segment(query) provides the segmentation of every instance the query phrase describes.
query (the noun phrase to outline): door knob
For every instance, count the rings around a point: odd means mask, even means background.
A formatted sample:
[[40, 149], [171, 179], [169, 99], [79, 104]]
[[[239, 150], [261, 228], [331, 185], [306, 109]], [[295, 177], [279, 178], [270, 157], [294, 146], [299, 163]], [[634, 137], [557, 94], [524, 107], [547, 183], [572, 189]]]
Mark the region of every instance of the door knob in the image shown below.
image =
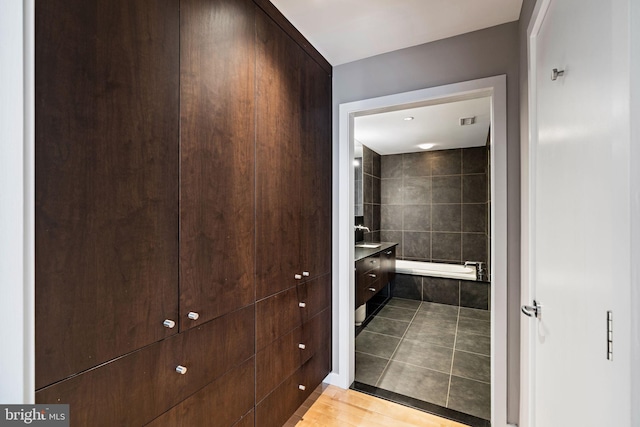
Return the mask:
[[533, 306], [526, 305], [522, 305], [521, 308], [522, 313], [528, 316], [528, 317], [532, 317], [541, 318], [541, 313], [542, 307], [535, 299], [533, 302]]

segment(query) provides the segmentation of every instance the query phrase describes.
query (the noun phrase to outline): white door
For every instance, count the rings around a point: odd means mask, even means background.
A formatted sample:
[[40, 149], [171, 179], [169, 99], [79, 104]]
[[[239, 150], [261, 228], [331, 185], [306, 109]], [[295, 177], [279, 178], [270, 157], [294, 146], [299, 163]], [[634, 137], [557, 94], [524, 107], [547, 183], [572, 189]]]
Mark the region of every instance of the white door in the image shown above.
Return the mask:
[[[625, 159], [616, 153], [619, 140], [620, 113], [625, 110], [617, 93], [617, 78], [625, 78], [615, 67], [614, 0], [551, 0], [538, 30], [534, 46], [535, 64], [535, 112], [537, 127], [532, 129], [531, 162], [531, 272], [532, 294], [541, 305], [540, 318], [522, 321], [536, 322], [532, 330], [533, 426], [601, 427], [606, 426], [624, 427], [629, 425], [628, 386], [624, 373], [629, 367], [625, 352], [624, 334], [616, 334], [617, 320], [628, 319], [628, 310], [615, 295], [628, 293], [629, 282], [616, 269], [625, 255], [624, 238], [619, 240], [620, 228], [627, 225], [624, 179]], [[613, 311], [613, 361], [607, 358], [607, 311]]]

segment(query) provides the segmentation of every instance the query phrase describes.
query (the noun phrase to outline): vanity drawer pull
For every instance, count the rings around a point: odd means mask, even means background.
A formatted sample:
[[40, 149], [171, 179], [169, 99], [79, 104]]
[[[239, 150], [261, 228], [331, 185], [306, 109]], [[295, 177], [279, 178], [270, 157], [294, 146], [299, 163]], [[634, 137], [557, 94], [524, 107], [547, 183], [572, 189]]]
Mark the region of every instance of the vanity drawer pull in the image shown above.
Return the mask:
[[187, 368], [181, 365], [178, 365], [175, 369], [176, 372], [182, 375], [185, 375], [187, 372]]
[[376, 274], [371, 273], [367, 275], [371, 276], [369, 277], [376, 278], [377, 277]]
[[199, 318], [199, 314], [196, 312], [189, 312], [188, 314], [188, 318], [192, 320], [197, 320]]
[[304, 308], [306, 307], [306, 303], [304, 302], [299, 302], [299, 304], [298, 304], [300, 308]]
[[165, 319], [163, 323], [163, 326], [170, 329], [175, 327], [175, 321], [169, 319]]
[[302, 279], [302, 275], [298, 274], [295, 274], [294, 277], [296, 280], [300, 280]]
[[298, 348], [302, 350], [306, 349], [306, 345], [302, 343], [300, 343], [299, 345], [298, 343]]
[[368, 289], [370, 290], [368, 291], [375, 292], [376, 290], [376, 289], [372, 287]]
[[310, 272], [306, 271], [305, 271], [301, 274], [305, 277], [309, 277], [310, 276]]
[[302, 385], [298, 385], [299, 390], [303, 391], [306, 390], [306, 386]]

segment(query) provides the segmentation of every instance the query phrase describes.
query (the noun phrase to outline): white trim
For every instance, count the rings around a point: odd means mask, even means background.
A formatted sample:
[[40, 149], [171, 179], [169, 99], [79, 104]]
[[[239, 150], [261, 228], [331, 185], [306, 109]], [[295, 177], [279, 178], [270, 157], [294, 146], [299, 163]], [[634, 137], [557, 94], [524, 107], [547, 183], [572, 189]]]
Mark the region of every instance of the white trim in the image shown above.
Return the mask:
[[3, 325], [0, 336], [3, 348], [0, 352], [0, 402], [7, 404], [34, 403], [34, 298], [33, 211], [34, 191], [33, 166], [34, 128], [34, 63], [33, 0], [5, 0], [0, 7], [0, 61], [3, 65], [0, 69], [0, 177], [0, 278], [2, 293], [0, 300], [0, 321]]
[[[536, 169], [534, 146], [537, 139], [537, 116], [536, 111], [537, 99], [536, 76], [537, 69], [536, 62], [536, 46], [538, 33], [550, 4], [551, 0], [541, 0], [536, 3], [527, 31], [528, 93], [528, 139], [521, 141], [521, 162], [522, 166], [521, 184], [521, 304], [529, 304], [534, 300], [533, 254], [530, 250], [534, 245], [534, 232], [533, 215], [535, 188], [530, 176]], [[520, 325], [521, 340], [520, 347], [520, 397], [519, 426], [524, 427], [530, 427], [535, 425], [534, 414], [534, 375], [533, 368], [534, 364], [533, 345], [535, 322], [523, 321]]]
[[338, 204], [334, 221], [338, 241], [334, 245], [334, 263], [337, 267], [337, 275], [334, 279], [333, 290], [335, 315], [333, 344], [337, 351], [337, 358], [334, 362], [334, 372], [327, 378], [331, 383], [343, 388], [348, 388], [354, 380], [354, 234], [352, 229], [353, 207], [353, 176], [351, 172], [353, 153], [353, 129], [354, 117], [391, 109], [486, 96], [491, 96], [492, 132], [491, 160], [492, 164], [491, 190], [492, 198], [491, 226], [492, 232], [491, 264], [492, 350], [492, 426], [506, 426], [507, 410], [507, 155], [507, 135], [506, 75], [492, 77], [358, 101], [339, 105], [339, 131], [337, 151], [338, 163], [336, 174]]

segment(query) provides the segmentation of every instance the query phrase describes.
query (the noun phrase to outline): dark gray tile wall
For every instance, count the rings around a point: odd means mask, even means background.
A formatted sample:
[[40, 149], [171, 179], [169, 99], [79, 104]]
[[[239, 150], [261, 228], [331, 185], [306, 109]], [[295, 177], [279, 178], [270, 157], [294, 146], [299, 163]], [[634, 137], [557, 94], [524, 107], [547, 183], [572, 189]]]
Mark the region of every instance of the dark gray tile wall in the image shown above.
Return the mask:
[[442, 278], [417, 276], [397, 273], [392, 288], [392, 297], [443, 304], [485, 310], [489, 310], [490, 306], [490, 282], [480, 282]]
[[381, 189], [381, 155], [367, 147], [363, 145], [363, 157], [362, 162], [363, 174], [363, 197], [362, 197], [364, 212], [364, 225], [371, 230], [364, 233], [364, 240], [367, 242], [377, 242], [381, 241], [381, 200], [382, 196]]
[[[399, 242], [397, 258], [424, 261], [461, 263], [465, 261], [489, 262], [489, 168], [487, 147], [468, 148], [381, 156], [380, 169], [381, 173], [380, 200], [380, 240]], [[365, 213], [367, 203], [365, 194]]]

